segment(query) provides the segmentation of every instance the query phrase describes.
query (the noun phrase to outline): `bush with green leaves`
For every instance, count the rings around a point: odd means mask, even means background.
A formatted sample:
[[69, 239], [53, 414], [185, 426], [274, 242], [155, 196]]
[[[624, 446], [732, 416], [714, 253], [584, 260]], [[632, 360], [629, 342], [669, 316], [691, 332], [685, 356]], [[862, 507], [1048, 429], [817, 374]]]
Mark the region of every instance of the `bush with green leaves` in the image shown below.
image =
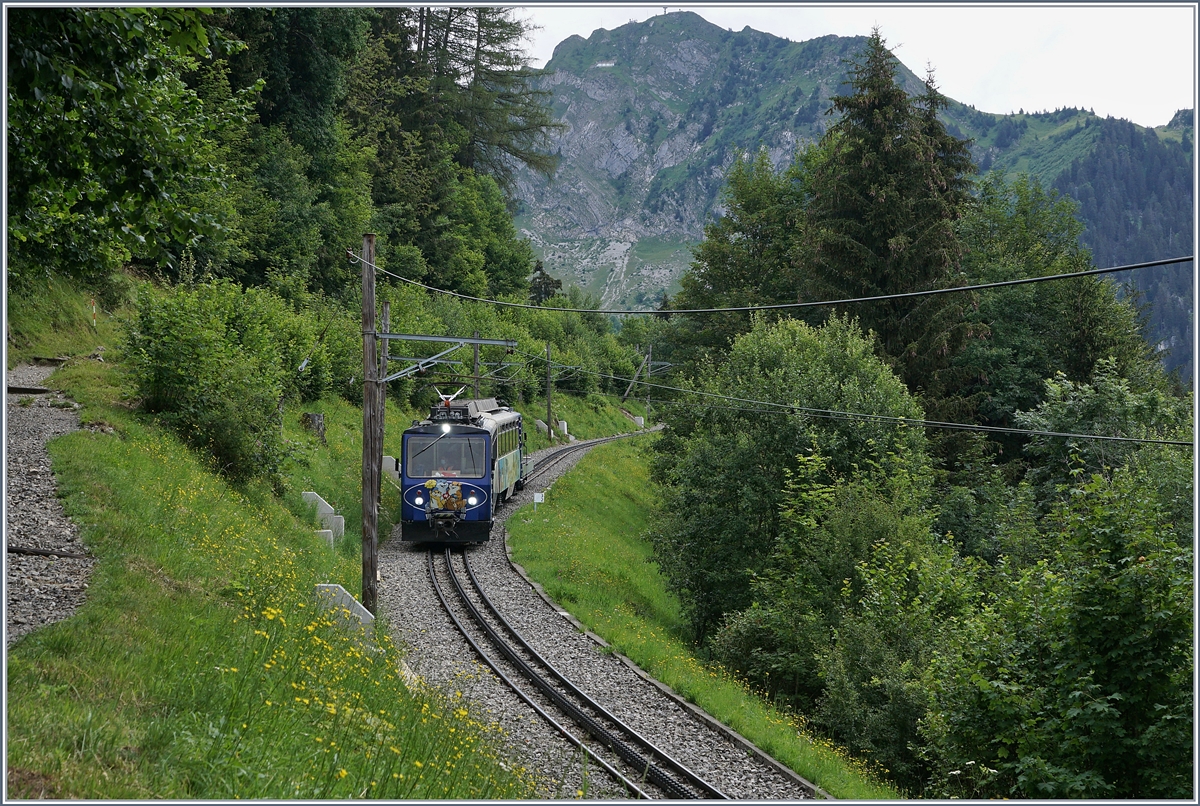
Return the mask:
[[[127, 337], [126, 350], [143, 409], [171, 426], [194, 448], [211, 457], [216, 468], [233, 481], [243, 482], [260, 476], [275, 481], [284, 453], [280, 424], [282, 402], [290, 396], [313, 400], [329, 389], [330, 361], [318, 344], [312, 321], [294, 312], [285, 301], [265, 289], [244, 289], [228, 281], [216, 281], [189, 287], [177, 287], [161, 292], [144, 290], [139, 299], [137, 315]], [[317, 359], [299, 370], [304, 357], [310, 353]]]
[[825, 418], [806, 412], [849, 411], [888, 417], [922, 418], [920, 408], [901, 382], [873, 353], [873, 341], [852, 322], [835, 318], [819, 329], [790, 319], [772, 324], [757, 319], [752, 330], [735, 341], [726, 360], [704, 373], [694, 383], [696, 390], [716, 397], [670, 407], [664, 416], [669, 428], [658, 446], [655, 475], [662, 485], [662, 509], [651, 534], [656, 557], [681, 600], [690, 625], [699, 640], [709, 637], [724, 617], [750, 606], [752, 576], [766, 570], [780, 525], [788, 469], [796, 473], [803, 456], [815, 451], [828, 458], [828, 474], [848, 476], [858, 468], [886, 477], [907, 466], [918, 480], [927, 464], [922, 430], [886, 420]]
[[1098, 474], [1073, 490], [1051, 515], [1059, 550], [1034, 565], [1000, 564], [992, 598], [943, 641], [928, 670], [932, 705], [920, 728], [932, 773], [928, 795], [970, 797], [1193, 798], [1193, 550], [1190, 532], [1180, 541], [1169, 491], [1176, 486], [1154, 477], [1164, 464], [1135, 461], [1106, 477]]
[[937, 540], [930, 530], [930, 512], [906, 507], [903, 497], [881, 490], [872, 495], [861, 495], [852, 511], [841, 516], [855, 519], [859, 541], [871, 541], [870, 549], [843, 584], [841, 599], [828, 645], [816, 653], [817, 670], [823, 689], [811, 722], [857, 754], [883, 766], [889, 778], [913, 794], [922, 791], [927, 767], [919, 756], [918, 724], [927, 712], [929, 696], [924, 672], [947, 631], [972, 610], [979, 596], [977, 561], [961, 558], [950, 543]]
[[189, 185], [215, 186], [220, 180], [217, 170], [199, 155], [208, 132], [244, 116], [244, 104], [205, 105], [183, 81], [183, 73], [230, 44], [224, 39], [210, 37], [205, 18], [209, 11], [178, 8], [26, 8], [14, 10], [8, 21], [8, 275], [16, 283], [40, 272], [54, 271], [86, 281], [95, 291], [107, 292], [109, 278], [132, 258], [171, 263], [171, 248], [219, 233], [219, 224], [208, 210], [192, 206], [180, 197]]
[[924, 765], [914, 754], [918, 723], [929, 701], [922, 677], [947, 619], [968, 612], [976, 591], [974, 562], [961, 560], [949, 543], [936, 539], [930, 528], [932, 517], [920, 482], [900, 466], [883, 475], [877, 467], [862, 467], [847, 478], [829, 477], [827, 458], [815, 453], [801, 458], [796, 472], [787, 474], [779, 527], [765, 570], [751, 578], [751, 606], [727, 617], [710, 643], [715, 658], [778, 701], [808, 716], [810, 724], [876, 765], [909, 791], [921, 791]]
[[[1045, 399], [1034, 411], [1016, 413], [1017, 423], [1023, 428], [1060, 433], [1093, 434], [1111, 437], [1190, 440], [1191, 402], [1178, 398], [1159, 388], [1139, 390], [1117, 370], [1114, 360], [1104, 359], [1097, 363], [1094, 375], [1089, 383], [1071, 381], [1061, 374], [1045, 382]], [[1042, 487], [1044, 499], [1052, 498], [1054, 488], [1069, 483], [1079, 467], [1090, 473], [1119, 466], [1134, 452], [1134, 443], [1038, 435], [1032, 438], [1024, 450], [1033, 465], [1028, 475], [1030, 481]]]

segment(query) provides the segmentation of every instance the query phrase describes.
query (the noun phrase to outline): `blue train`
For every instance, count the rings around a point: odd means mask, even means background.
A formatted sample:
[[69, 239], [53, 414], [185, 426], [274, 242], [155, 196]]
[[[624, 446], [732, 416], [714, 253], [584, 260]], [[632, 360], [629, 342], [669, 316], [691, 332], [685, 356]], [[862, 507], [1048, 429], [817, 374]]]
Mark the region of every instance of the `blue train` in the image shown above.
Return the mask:
[[444, 395], [442, 401], [431, 409], [429, 419], [415, 423], [403, 433], [400, 474], [402, 493], [400, 526], [402, 542], [480, 543], [489, 539], [496, 507], [523, 487], [533, 464], [526, 453], [521, 414], [491, 398], [455, 400]]

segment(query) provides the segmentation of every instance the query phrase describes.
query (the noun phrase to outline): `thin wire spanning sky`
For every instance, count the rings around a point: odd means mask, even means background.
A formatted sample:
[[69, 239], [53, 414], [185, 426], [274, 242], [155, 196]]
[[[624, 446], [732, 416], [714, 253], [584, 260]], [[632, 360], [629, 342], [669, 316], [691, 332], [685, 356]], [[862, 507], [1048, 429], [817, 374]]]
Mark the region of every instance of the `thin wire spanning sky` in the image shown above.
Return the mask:
[[[841, 36], [867, 35], [876, 24], [899, 60], [920, 77], [932, 66], [943, 94], [983, 111], [1003, 114], [1077, 107], [1147, 126], [1164, 126], [1179, 109], [1195, 108], [1197, 67], [1197, 3], [1119, 4], [955, 4], [825, 4], [737, 4], [665, 6], [668, 11], [691, 10], [719, 27], [737, 31], [747, 26], [798, 42], [834, 33]], [[587, 39], [598, 28], [611, 30], [632, 21], [641, 22], [664, 13], [664, 5], [628, 4], [552, 4], [523, 6], [520, 13], [542, 29], [533, 32], [529, 44], [533, 65], [544, 66], [558, 43], [575, 33]]]

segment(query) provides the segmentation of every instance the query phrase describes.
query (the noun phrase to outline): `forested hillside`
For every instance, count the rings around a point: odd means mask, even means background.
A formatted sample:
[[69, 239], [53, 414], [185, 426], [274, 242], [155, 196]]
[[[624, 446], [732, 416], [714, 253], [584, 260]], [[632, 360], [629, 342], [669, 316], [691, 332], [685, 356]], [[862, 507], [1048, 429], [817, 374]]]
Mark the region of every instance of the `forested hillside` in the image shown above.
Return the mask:
[[[555, 119], [565, 127], [554, 135], [554, 148], [563, 158], [553, 178], [520, 171], [521, 227], [532, 240], [552, 275], [602, 296], [612, 307], [655, 307], [664, 293], [674, 294], [706, 222], [724, 210], [719, 195], [726, 173], [737, 157], [765, 147], [775, 168], [786, 166], [797, 147], [818, 141], [839, 115], [829, 101], [847, 81], [848, 59], [861, 49], [865, 38], [828, 36], [796, 43], [754, 30], [726, 31], [689, 12], [673, 12], [559, 44], [537, 86], [553, 94]], [[1084, 241], [1099, 266], [1191, 254], [1193, 153], [1190, 112], [1153, 131], [1072, 108], [999, 114], [977, 110], [950, 99], [938, 113], [950, 133], [967, 140], [981, 173], [998, 169], [1010, 180], [1024, 172], [1079, 201]], [[1190, 270], [1187, 266], [1129, 277], [1150, 307], [1147, 338], [1170, 350], [1164, 363], [1190, 378]], [[900, 64], [899, 83], [913, 96], [922, 92], [922, 78]]]
[[[1179, 134], [1179, 141], [1122, 120], [1105, 120], [1091, 154], [1076, 159], [1053, 180], [1053, 187], [1079, 202], [1078, 216], [1086, 226], [1081, 238], [1091, 249], [1097, 266], [1113, 266], [1193, 254], [1193, 203], [1191, 192], [1194, 175], [1193, 150], [1194, 130], [1190, 110], [1182, 110], [1171, 122], [1169, 131]], [[1163, 360], [1168, 369], [1177, 369], [1185, 380], [1193, 376], [1192, 344], [1194, 331], [1193, 266], [1185, 264], [1148, 273], [1142, 272], [1123, 279], [1137, 289], [1147, 309], [1147, 336], [1157, 347], [1168, 351]]]
[[[141, 319], [130, 346], [146, 361], [190, 367], [173, 378], [142, 379], [161, 388], [146, 397], [147, 406], [219, 428], [220, 414], [186, 408], [197, 395], [235, 401], [284, 394], [312, 399], [332, 390], [354, 400], [361, 394], [360, 267], [349, 259], [368, 230], [378, 233], [376, 263], [387, 272], [441, 289], [527, 301], [534, 251], [517, 233], [508, 210], [516, 165], [549, 170], [555, 161], [544, 149], [553, 124], [520, 48], [523, 26], [503, 9], [311, 8], [174, 10], [21, 9], [13, 12], [9, 33], [9, 291], [15, 296], [35, 293], [48, 272], [71, 277], [111, 309], [132, 298], [132, 277], [153, 280], [167, 297], [140, 293]], [[398, 303], [392, 327], [430, 333], [518, 338], [529, 353], [553, 342], [558, 360], [592, 371], [628, 376], [639, 359], [600, 317], [505, 316], [436, 298], [380, 273], [379, 297]], [[523, 360], [480, 389], [519, 402], [543, 387], [545, 370]], [[269, 453], [271, 412], [245, 409], [248, 442]], [[393, 382], [390, 393], [418, 406], [436, 398], [427, 379]], [[583, 395], [619, 384], [584, 373], [562, 381], [563, 391]], [[579, 293], [558, 303], [587, 307]], [[247, 361], [244, 372], [232, 372], [227, 362]], [[489, 347], [482, 360], [500, 362]], [[238, 383], [256, 388], [239, 395]]]
[[[1137, 310], [1110, 283], [1091, 277], [935, 296], [895, 297], [919, 290], [1077, 272], [1092, 266], [1074, 204], [1029, 175], [976, 177], [967, 144], [937, 114], [949, 103], [929, 80], [919, 95], [905, 92], [902, 69], [876, 31], [857, 56], [844, 91], [830, 100], [839, 115], [818, 142], [778, 169], [767, 150], [735, 162], [721, 200], [726, 214], [709, 224], [669, 309], [642, 327], [655, 352], [674, 362], [683, 391], [673, 394], [653, 466], [662, 499], [649, 535], [660, 565], [680, 599], [694, 639], [711, 655], [880, 768], [912, 797], [1185, 797], [1191, 794], [1192, 400], [1173, 387], [1139, 330]], [[696, 309], [789, 305], [853, 297], [885, 297], [852, 305], [684, 313]]]
[[532, 268], [531, 253], [512, 228], [501, 188], [509, 182], [512, 158], [545, 169], [551, 159], [536, 148], [550, 121], [521, 64], [520, 25], [492, 9], [374, 11], [362, 8], [240, 9], [219, 13], [20, 10], [10, 20], [10, 271], [18, 282], [37, 267], [67, 271], [99, 283], [126, 262], [175, 280], [186, 263], [195, 277], [214, 276], [290, 289], [343, 293], [355, 272], [344, 257], [369, 227], [380, 230], [378, 261], [399, 274], [449, 289], [502, 293], [520, 289]]

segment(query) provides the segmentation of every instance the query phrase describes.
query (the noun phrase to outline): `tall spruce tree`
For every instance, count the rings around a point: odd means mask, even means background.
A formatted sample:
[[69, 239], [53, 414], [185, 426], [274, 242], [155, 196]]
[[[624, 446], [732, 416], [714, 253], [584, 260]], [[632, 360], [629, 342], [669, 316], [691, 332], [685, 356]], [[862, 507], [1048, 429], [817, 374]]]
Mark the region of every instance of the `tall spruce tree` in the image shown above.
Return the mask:
[[[922, 95], [914, 99], [897, 83], [898, 63], [875, 28], [860, 62], [851, 69], [851, 93], [834, 97], [831, 111], [843, 114], [825, 135], [826, 155], [809, 178], [805, 246], [798, 256], [800, 281], [810, 299], [889, 295], [961, 284], [959, 263], [963, 250], [954, 226], [970, 204], [970, 177], [974, 170], [966, 142], [950, 135], [936, 115], [947, 103], [929, 75]], [[876, 332], [880, 351], [913, 390], [931, 402], [942, 387], [945, 373], [968, 332], [963, 316], [965, 298], [940, 295], [862, 304], [853, 309], [863, 326]]]
[[542, 260], [536, 260], [533, 276], [529, 281], [530, 292], [529, 297], [535, 304], [540, 305], [544, 303], [561, 291], [562, 287], [562, 282], [545, 272]]
[[529, 67], [521, 43], [530, 26], [507, 8], [458, 8], [450, 7], [391, 10], [395, 23], [403, 30], [404, 52], [400, 57], [414, 76], [427, 80], [427, 90], [413, 107], [421, 124], [438, 128], [453, 144], [456, 163], [492, 176], [507, 193], [512, 191], [515, 169], [520, 163], [549, 175], [557, 165], [557, 159], [549, 150], [549, 133], [559, 127], [549, 110], [550, 92], [534, 88], [533, 80], [540, 72]]

